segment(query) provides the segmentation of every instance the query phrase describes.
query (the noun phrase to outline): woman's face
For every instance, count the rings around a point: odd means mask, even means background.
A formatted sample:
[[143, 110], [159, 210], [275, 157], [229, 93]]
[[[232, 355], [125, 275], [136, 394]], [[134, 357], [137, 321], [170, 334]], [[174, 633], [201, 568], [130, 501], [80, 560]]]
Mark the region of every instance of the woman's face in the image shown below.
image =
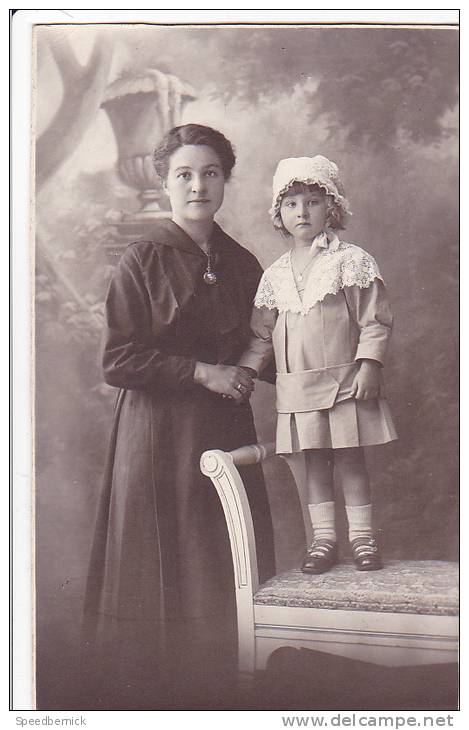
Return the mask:
[[318, 188], [313, 188], [312, 190], [304, 189], [301, 191], [291, 190], [286, 192], [281, 202], [280, 211], [282, 222], [286, 230], [296, 239], [300, 241], [309, 242], [326, 227], [326, 223], [328, 215], [327, 199], [324, 191]]
[[205, 145], [186, 145], [181, 147], [173, 153], [170, 159], [168, 174], [164, 187], [169, 197], [174, 218], [183, 220], [200, 221], [212, 219], [223, 202], [225, 181], [224, 174], [220, 159], [216, 152], [210, 147]]

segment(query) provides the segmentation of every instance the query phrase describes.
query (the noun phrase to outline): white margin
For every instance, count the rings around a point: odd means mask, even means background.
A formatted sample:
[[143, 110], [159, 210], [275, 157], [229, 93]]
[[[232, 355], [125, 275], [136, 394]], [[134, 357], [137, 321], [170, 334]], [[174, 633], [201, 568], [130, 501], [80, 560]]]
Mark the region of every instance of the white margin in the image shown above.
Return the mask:
[[11, 140], [12, 144], [11, 171], [12, 202], [11, 209], [12, 235], [11, 239], [12, 355], [12, 488], [11, 495], [12, 539], [12, 671], [13, 709], [34, 709], [33, 688], [33, 592], [32, 549], [33, 541], [32, 458], [32, 395], [31, 391], [32, 347], [30, 228], [32, 224], [30, 215], [31, 75], [32, 46], [31, 41], [32, 22], [26, 22], [24, 16], [13, 19], [11, 64], [14, 76], [11, 91]]
[[[12, 236], [11, 243], [12, 357], [12, 503], [13, 537], [12, 541], [13, 615], [13, 709], [23, 713], [34, 708], [33, 655], [33, 597], [32, 554], [33, 533], [32, 470], [32, 408], [31, 377], [33, 360], [31, 306], [30, 189], [31, 96], [32, 86], [31, 64], [32, 28], [37, 23], [181, 23], [188, 25], [195, 23], [271, 24], [294, 23], [453, 24], [459, 24], [459, 9], [345, 9], [319, 10], [225, 9], [101, 10], [79, 9], [51, 9], [19, 9], [13, 18], [11, 59], [12, 69], [11, 103], [12, 155], [11, 186], [12, 193], [11, 214]], [[107, 726], [108, 722], [124, 727], [135, 713], [79, 712], [90, 720], [89, 725]], [[201, 712], [199, 721], [206, 728], [219, 727], [220, 721], [228, 728], [238, 726], [239, 721], [233, 713]], [[281, 715], [303, 716], [316, 713], [268, 711], [255, 714], [256, 724], [281, 729]], [[139, 712], [137, 717], [142, 728], [154, 728], [156, 719], [154, 712]], [[169, 727], [187, 721], [187, 713], [175, 712], [167, 719]], [[448, 713], [453, 719], [453, 727], [462, 728], [462, 713]], [[418, 711], [397, 713], [390, 711], [381, 713], [390, 716], [419, 715]], [[356, 717], [375, 715], [371, 712], [356, 712]], [[67, 716], [67, 711], [53, 712], [54, 717]], [[325, 712], [324, 716], [328, 719], [339, 713]], [[191, 724], [197, 724], [195, 713], [191, 713]], [[427, 712], [435, 717], [447, 714]]]

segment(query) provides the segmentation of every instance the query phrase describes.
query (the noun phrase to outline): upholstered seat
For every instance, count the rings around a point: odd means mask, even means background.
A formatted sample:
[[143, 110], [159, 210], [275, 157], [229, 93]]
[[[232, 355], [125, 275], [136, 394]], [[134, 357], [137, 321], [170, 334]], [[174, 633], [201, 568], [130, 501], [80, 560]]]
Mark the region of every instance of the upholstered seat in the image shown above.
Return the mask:
[[254, 596], [254, 604], [259, 605], [281, 606], [326, 609], [352, 610], [454, 616], [458, 614], [458, 564], [439, 561], [393, 561], [386, 561], [383, 570], [365, 573], [357, 571], [352, 563], [336, 565], [330, 572], [318, 575], [304, 574], [298, 569], [280, 574], [259, 587]]
[[236, 594], [240, 674], [252, 676], [255, 670], [264, 669], [272, 653], [282, 647], [304, 648], [385, 666], [398, 666], [457, 662], [458, 645], [458, 569], [456, 563], [437, 561], [385, 560], [383, 570], [368, 572], [357, 571], [352, 563], [342, 561], [326, 574], [308, 575], [297, 569], [277, 575], [260, 587], [258, 581], [255, 539], [249, 503], [237, 466], [261, 461], [276, 452], [274, 444], [255, 444], [227, 453], [215, 450], [205, 452], [201, 459], [201, 470], [212, 480], [222, 503], [231, 545]]

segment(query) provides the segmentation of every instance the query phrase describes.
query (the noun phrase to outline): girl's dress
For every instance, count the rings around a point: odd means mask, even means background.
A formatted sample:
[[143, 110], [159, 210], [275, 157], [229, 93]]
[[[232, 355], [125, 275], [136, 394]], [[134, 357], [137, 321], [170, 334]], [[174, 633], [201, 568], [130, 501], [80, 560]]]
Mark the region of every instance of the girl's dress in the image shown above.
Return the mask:
[[[235, 364], [249, 341], [251, 306], [262, 271], [255, 257], [215, 226], [211, 242], [218, 284], [210, 287], [203, 280], [208, 258], [183, 230], [169, 219], [156, 223], [152, 239], [131, 244], [124, 252], [110, 284], [106, 305], [103, 363], [106, 381], [119, 389], [89, 571], [85, 607], [87, 632], [99, 646], [105, 641], [122, 667], [130, 665], [132, 656], [138, 671], [148, 671], [148, 656], [158, 663], [161, 657], [161, 645], [171, 632], [181, 638], [184, 624], [191, 641], [203, 631], [215, 631], [217, 620], [233, 619], [234, 585], [229, 540], [221, 505], [210, 481], [200, 473], [199, 461], [203, 450], [214, 448], [228, 450], [257, 441], [250, 404], [239, 406], [194, 383], [193, 376], [196, 362]], [[268, 501], [261, 468], [256, 465], [242, 470], [253, 513], [261, 581], [274, 574], [273, 534]], [[192, 647], [183, 641], [188, 659]], [[234, 621], [224, 627], [233, 632]]]
[[260, 372], [275, 352], [277, 371], [277, 452], [288, 454], [308, 449], [357, 447], [385, 443], [397, 438], [382, 384], [379, 398], [359, 402], [351, 397], [351, 386], [361, 358], [372, 359], [382, 364], [392, 327], [392, 315], [386, 297], [384, 284], [374, 258], [357, 246], [340, 241], [330, 228], [314, 239], [315, 253], [303, 282], [295, 283], [290, 250], [277, 260], [264, 272], [256, 295], [251, 324], [253, 336], [249, 347], [238, 362]]

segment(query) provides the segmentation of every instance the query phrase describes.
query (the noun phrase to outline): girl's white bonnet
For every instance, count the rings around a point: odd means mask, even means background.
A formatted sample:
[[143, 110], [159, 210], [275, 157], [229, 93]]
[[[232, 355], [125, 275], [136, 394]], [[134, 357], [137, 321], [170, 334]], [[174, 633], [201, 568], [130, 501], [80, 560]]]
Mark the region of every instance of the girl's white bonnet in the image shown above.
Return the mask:
[[320, 155], [311, 157], [286, 158], [279, 162], [273, 178], [273, 195], [272, 206], [269, 212], [273, 220], [279, 211], [282, 197], [291, 185], [296, 181], [309, 185], [317, 185], [324, 189], [326, 193], [334, 198], [335, 204], [341, 208], [344, 214], [350, 214], [349, 204], [345, 196], [345, 192], [339, 176], [339, 171], [337, 165], [325, 157]]

